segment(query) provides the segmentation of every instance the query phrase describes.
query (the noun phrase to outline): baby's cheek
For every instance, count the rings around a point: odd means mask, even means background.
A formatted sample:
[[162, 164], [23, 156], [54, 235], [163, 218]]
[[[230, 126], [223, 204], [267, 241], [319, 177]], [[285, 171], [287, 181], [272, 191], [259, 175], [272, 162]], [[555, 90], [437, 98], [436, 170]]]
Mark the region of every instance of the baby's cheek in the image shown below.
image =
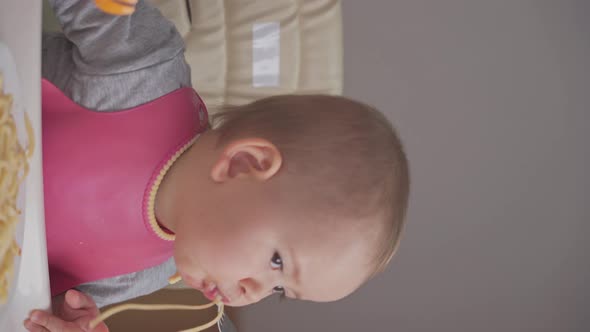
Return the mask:
[[260, 264], [269, 263], [273, 253], [266, 242], [268, 237], [259, 235], [254, 228], [248, 229], [241, 224], [229, 226], [223, 223], [219, 223], [207, 227], [196, 229], [187, 229], [183, 232], [177, 234], [177, 243], [175, 243], [175, 258], [179, 267], [185, 271], [191, 271], [228, 282], [252, 276], [262, 268]]
[[183, 271], [201, 275], [204, 274], [208, 275], [227, 274], [226, 270], [232, 266], [232, 262], [237, 259], [231, 254], [235, 249], [220, 242], [211, 236], [198, 239], [198, 240], [187, 237], [178, 236], [175, 245], [175, 250], [174, 255], [177, 267]]
[[211, 245], [206, 251], [203, 256], [199, 255], [206, 263], [207, 268], [214, 274], [215, 278], [219, 278], [225, 281], [237, 281], [243, 278], [250, 277], [255, 274], [256, 269], [259, 269], [260, 264], [263, 260], [255, 247], [245, 245], [239, 241], [223, 241], [226, 243], [216, 243]]
[[208, 247], [203, 249], [203, 252], [198, 254], [204, 258], [202, 259], [207, 261], [207, 264], [211, 269], [216, 270], [216, 274], [227, 275], [231, 275], [235, 274], [235, 271], [240, 269], [247, 257], [242, 248], [241, 248], [235, 243], [226, 240], [224, 241], [210, 243]]

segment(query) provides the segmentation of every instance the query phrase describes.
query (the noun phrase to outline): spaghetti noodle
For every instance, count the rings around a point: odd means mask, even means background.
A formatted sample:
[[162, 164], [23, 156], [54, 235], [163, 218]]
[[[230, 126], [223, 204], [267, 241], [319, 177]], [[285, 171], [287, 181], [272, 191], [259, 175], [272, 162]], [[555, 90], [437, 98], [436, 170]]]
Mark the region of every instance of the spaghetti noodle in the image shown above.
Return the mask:
[[[220, 328], [220, 322], [223, 318], [224, 312], [224, 305], [219, 298], [215, 300], [216, 301], [203, 305], [184, 305], [162, 304], [124, 304], [113, 307], [107, 310], [91, 321], [90, 326], [91, 330], [101, 322], [113, 315], [126, 310], [143, 310], [147, 311], [158, 310], [201, 310], [209, 308], [215, 305], [217, 306], [217, 315], [213, 320], [205, 324], [192, 328], [180, 331], [178, 332], [196, 332], [203, 331], [217, 324]], [[169, 283], [177, 283], [180, 279], [179, 275], [175, 274], [169, 278]]]

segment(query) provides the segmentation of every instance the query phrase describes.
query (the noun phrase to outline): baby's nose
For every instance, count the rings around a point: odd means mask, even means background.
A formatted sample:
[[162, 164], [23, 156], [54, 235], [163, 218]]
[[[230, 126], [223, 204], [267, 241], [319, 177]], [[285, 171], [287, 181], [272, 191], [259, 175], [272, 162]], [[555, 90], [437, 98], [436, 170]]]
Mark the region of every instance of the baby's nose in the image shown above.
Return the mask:
[[238, 284], [241, 295], [248, 303], [254, 303], [259, 301], [267, 295], [267, 287], [264, 286], [264, 283], [259, 280], [252, 278], [245, 278], [240, 280]]

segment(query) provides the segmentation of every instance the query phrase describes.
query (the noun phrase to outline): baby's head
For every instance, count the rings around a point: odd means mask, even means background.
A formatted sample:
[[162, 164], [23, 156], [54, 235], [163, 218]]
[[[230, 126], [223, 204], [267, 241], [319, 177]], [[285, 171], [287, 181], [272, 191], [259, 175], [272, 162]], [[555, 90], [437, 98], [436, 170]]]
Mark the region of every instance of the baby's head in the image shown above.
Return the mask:
[[269, 98], [222, 112], [214, 118], [212, 131], [202, 137], [186, 155], [184, 164], [193, 165], [193, 172], [203, 171], [207, 176], [187, 180], [177, 191], [184, 194], [177, 200], [175, 256], [178, 268], [187, 283], [211, 296], [222, 295], [230, 305], [243, 305], [255, 302], [273, 293], [283, 293], [288, 297], [317, 301], [332, 301], [345, 297], [386, 266], [396, 250], [404, 221], [409, 189], [408, 167], [402, 146], [391, 125], [381, 113], [366, 105], [346, 98], [320, 95], [293, 96], [289, 95]]

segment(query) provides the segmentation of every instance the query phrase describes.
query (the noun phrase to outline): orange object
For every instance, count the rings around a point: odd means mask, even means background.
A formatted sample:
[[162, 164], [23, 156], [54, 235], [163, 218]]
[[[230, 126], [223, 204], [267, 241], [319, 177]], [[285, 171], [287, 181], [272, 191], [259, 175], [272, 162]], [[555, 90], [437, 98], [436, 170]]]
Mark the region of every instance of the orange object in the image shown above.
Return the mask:
[[135, 5], [137, 4], [137, 0], [95, 0], [95, 4], [99, 9], [108, 14], [121, 16], [124, 15], [128, 15], [132, 14], [135, 10]]

